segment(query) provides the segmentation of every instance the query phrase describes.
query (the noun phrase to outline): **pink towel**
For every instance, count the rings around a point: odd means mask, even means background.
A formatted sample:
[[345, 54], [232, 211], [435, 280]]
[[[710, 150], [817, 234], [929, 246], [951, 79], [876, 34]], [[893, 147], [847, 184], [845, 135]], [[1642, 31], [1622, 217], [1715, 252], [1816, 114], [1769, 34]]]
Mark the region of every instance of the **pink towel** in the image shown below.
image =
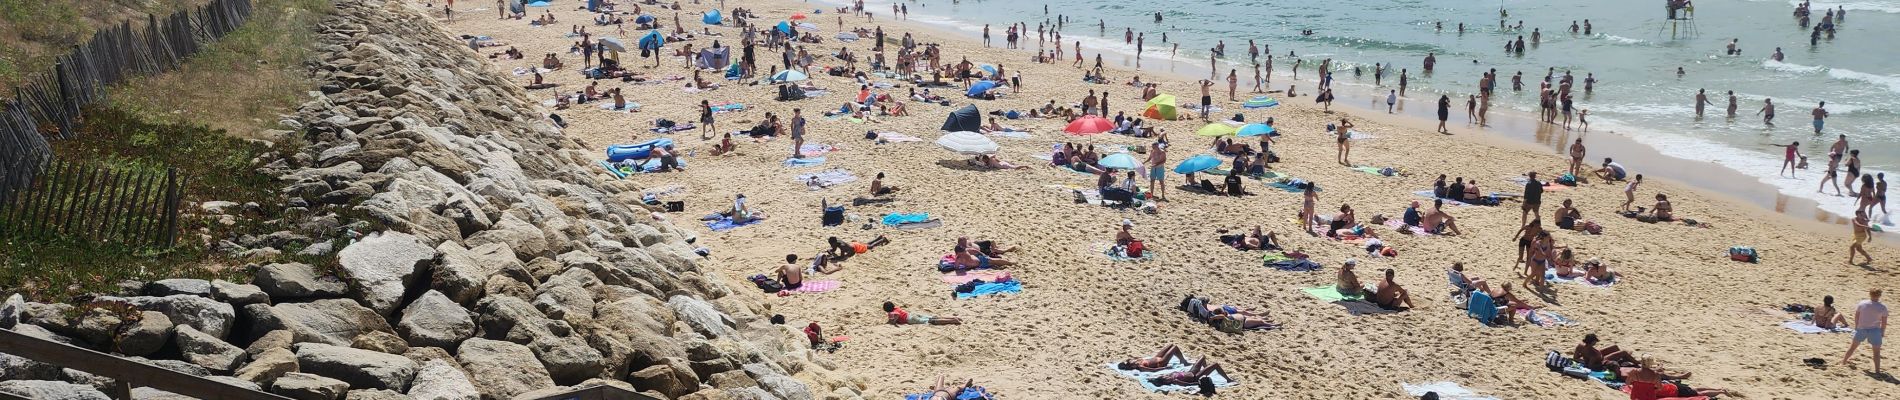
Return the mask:
[[837, 289], [841, 286], [841, 282], [834, 280], [809, 280], [804, 282], [797, 288], [792, 290], [793, 292], [806, 293], [821, 293]]
[[954, 284], [958, 285], [979, 279], [990, 282], [996, 281], [999, 277], [1008, 276], [1008, 272], [992, 271], [970, 271], [964, 274], [949, 273], [942, 276], [941, 280], [946, 283]]

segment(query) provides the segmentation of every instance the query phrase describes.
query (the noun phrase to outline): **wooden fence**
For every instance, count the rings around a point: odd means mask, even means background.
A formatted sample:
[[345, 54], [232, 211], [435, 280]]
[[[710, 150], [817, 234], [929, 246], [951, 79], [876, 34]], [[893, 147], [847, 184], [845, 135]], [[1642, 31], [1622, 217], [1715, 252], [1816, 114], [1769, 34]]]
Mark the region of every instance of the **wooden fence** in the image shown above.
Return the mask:
[[168, 247], [175, 243], [179, 224], [179, 208], [185, 179], [172, 168], [162, 172], [113, 169], [73, 162], [53, 161], [41, 169], [18, 169], [18, 173], [2, 177], [7, 183], [26, 182], [24, 186], [0, 189], [0, 235], [28, 237], [56, 237], [132, 245]]
[[[106, 189], [131, 186], [133, 181], [122, 173], [109, 178], [91, 177], [103, 182], [76, 182], [47, 182], [53, 179], [80, 179], [81, 171], [67, 171], [70, 166], [54, 165], [48, 138], [73, 139], [82, 108], [105, 100], [107, 87], [138, 76], [174, 71], [190, 56], [202, 50], [204, 43], [220, 38], [240, 27], [252, 14], [251, 0], [215, 0], [203, 6], [174, 13], [165, 17], [150, 15], [140, 29], [128, 21], [99, 31], [87, 42], [58, 57], [52, 70], [29, 77], [14, 92], [13, 100], [0, 102], [0, 232], [77, 233], [71, 221], [58, 221], [57, 229], [49, 229], [48, 221], [31, 220], [30, 230], [19, 218], [44, 218], [43, 211], [68, 212], [76, 204], [35, 204], [40, 208], [27, 208], [21, 204], [50, 199], [72, 200], [71, 196], [108, 197], [105, 193], [73, 192], [77, 190]], [[116, 232], [95, 224], [98, 230], [79, 236], [126, 241], [148, 240], [156, 244], [156, 237], [138, 236], [155, 232], [159, 228], [139, 224]], [[160, 181], [176, 197], [176, 176]], [[96, 170], [93, 175], [114, 175], [110, 171]], [[162, 243], [171, 244], [170, 233]], [[62, 192], [38, 192], [57, 189]]]

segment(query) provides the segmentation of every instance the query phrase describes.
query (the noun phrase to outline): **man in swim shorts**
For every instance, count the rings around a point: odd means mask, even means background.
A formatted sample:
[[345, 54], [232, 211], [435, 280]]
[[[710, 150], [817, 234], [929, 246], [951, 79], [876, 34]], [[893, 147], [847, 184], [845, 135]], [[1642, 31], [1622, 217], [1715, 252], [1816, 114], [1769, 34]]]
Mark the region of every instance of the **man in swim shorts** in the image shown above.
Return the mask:
[[1812, 126], [1813, 124], [1814, 134], [1818, 135], [1822, 133], [1825, 118], [1830, 114], [1824, 109], [1826, 102], [1822, 100], [1811, 112], [1813, 119]]
[[1151, 190], [1154, 194], [1156, 199], [1165, 199], [1165, 187], [1164, 182], [1166, 170], [1165, 166], [1167, 162], [1165, 142], [1157, 141], [1149, 145], [1148, 156], [1146, 163], [1148, 167], [1148, 175], [1151, 185]]
[[1849, 348], [1841, 361], [1841, 365], [1851, 365], [1852, 356], [1862, 342], [1868, 342], [1873, 350], [1874, 366], [1874, 372], [1879, 374], [1880, 366], [1880, 350], [1882, 346], [1884, 331], [1887, 326], [1888, 318], [1888, 311], [1885, 305], [1879, 301], [1882, 293], [1881, 289], [1871, 289], [1869, 293], [1869, 299], [1858, 303], [1855, 309], [1855, 332]]
[[959, 317], [936, 316], [919, 313], [911, 313], [901, 308], [895, 306], [892, 302], [887, 301], [882, 304], [882, 310], [887, 313], [887, 323], [895, 325], [953, 325], [962, 324]]

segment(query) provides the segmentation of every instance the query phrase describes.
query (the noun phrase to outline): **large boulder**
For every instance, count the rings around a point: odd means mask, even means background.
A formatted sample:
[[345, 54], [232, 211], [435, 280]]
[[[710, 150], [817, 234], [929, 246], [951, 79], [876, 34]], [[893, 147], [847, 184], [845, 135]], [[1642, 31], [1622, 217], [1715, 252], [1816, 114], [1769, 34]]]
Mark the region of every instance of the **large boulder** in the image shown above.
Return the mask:
[[27, 305], [22, 295], [18, 293], [14, 293], [7, 297], [4, 301], [0, 301], [0, 329], [11, 329], [19, 323]]
[[641, 390], [651, 390], [663, 393], [670, 397], [677, 397], [699, 390], [700, 381], [684, 360], [676, 359], [666, 359], [661, 363], [646, 367], [629, 375], [628, 381]]
[[300, 370], [341, 380], [358, 389], [388, 389], [400, 391], [406, 389], [416, 370], [416, 363], [400, 355], [315, 343], [297, 344], [296, 354]]
[[0, 392], [28, 399], [43, 400], [111, 400], [105, 394], [90, 386], [57, 381], [37, 380], [19, 380], [13, 381], [0, 382]]
[[475, 329], [475, 324], [468, 311], [442, 293], [431, 289], [405, 307], [400, 320], [396, 327], [411, 346], [428, 347], [455, 348], [463, 340], [473, 336]]
[[292, 372], [283, 375], [273, 382], [270, 392], [297, 400], [339, 400], [349, 388], [348, 384], [342, 381], [308, 373]]
[[504, 213], [501, 219], [495, 223], [491, 229], [477, 233], [468, 237], [465, 243], [477, 247], [488, 244], [495, 243], [507, 244], [519, 255], [524, 259], [548, 255], [551, 246], [545, 232], [533, 224], [515, 216], [515, 213]]
[[235, 371], [234, 376], [247, 381], [267, 386], [280, 377], [286, 374], [299, 371], [299, 364], [295, 354], [285, 348], [269, 348], [260, 353], [251, 355], [251, 361]]
[[252, 284], [258, 287], [270, 297], [279, 301], [315, 298], [335, 298], [344, 296], [348, 289], [347, 284], [333, 276], [322, 274], [312, 266], [299, 263], [281, 263], [266, 265], [258, 269], [253, 278]]
[[370, 331], [356, 337], [350, 347], [354, 348], [391, 354], [403, 354], [409, 350], [408, 344], [400, 337], [392, 333], [377, 331]]
[[271, 330], [253, 340], [250, 345], [246, 347], [246, 353], [254, 359], [260, 354], [271, 349], [283, 349], [287, 350], [295, 343], [294, 338], [294, 334], [288, 330]]
[[595, 297], [589, 287], [599, 285], [600, 281], [594, 277], [594, 273], [580, 269], [570, 269], [550, 278], [539, 287], [532, 304], [550, 318], [563, 320], [575, 323], [592, 319], [595, 305]]
[[781, 399], [790, 400], [812, 400], [814, 397], [807, 385], [795, 379], [782, 375], [767, 375], [758, 377], [759, 386]]
[[257, 303], [268, 303], [271, 299], [260, 287], [250, 284], [242, 284], [221, 280], [211, 280], [211, 297], [216, 300], [238, 306]]
[[212, 289], [210, 282], [200, 279], [175, 278], [159, 280], [145, 284], [142, 290], [143, 294], [150, 296], [188, 295], [211, 297]]
[[281, 303], [267, 307], [270, 316], [262, 319], [276, 319], [276, 324], [270, 324], [266, 321], [259, 321], [261, 329], [270, 330], [283, 329], [293, 332], [295, 342], [314, 342], [340, 346], [349, 346], [357, 335], [373, 331], [392, 332], [386, 321], [374, 311], [360, 305], [354, 301], [346, 299], [327, 299], [306, 303]]
[[576, 336], [561, 337], [549, 336], [535, 339], [529, 346], [557, 384], [570, 385], [600, 376], [606, 368], [605, 359], [600, 352], [590, 346], [587, 342]]
[[726, 314], [721, 312], [711, 304], [699, 299], [682, 295], [676, 295], [669, 298], [667, 303], [681, 321], [686, 322], [694, 331], [709, 338], [719, 338], [733, 334], [736, 323]]
[[198, 330], [187, 325], [177, 326], [175, 333], [175, 343], [182, 357], [186, 361], [209, 370], [224, 373], [230, 372], [244, 361], [246, 354], [244, 350]]
[[236, 318], [235, 310], [232, 305], [216, 301], [207, 297], [191, 295], [171, 295], [160, 297], [145, 296], [131, 297], [121, 297], [101, 296], [96, 300], [103, 301], [128, 303], [142, 310], [164, 313], [174, 325], [188, 325], [199, 331], [219, 339], [225, 338]]
[[421, 364], [407, 393], [411, 397], [419, 399], [446, 400], [480, 400], [481, 393], [465, 373], [448, 361], [438, 360], [431, 360]]
[[338, 262], [354, 283], [354, 297], [381, 315], [389, 315], [400, 307], [405, 289], [423, 262], [435, 257], [434, 249], [424, 244], [420, 238], [402, 232], [387, 231], [372, 234], [341, 250], [338, 254]]
[[525, 346], [509, 342], [474, 338], [463, 342], [457, 350], [458, 358], [468, 375], [481, 378], [473, 380], [475, 386], [485, 398], [506, 399], [522, 393], [555, 386], [555, 383], [544, 366], [536, 362], [528, 362], [535, 357], [533, 351]]
[[430, 286], [458, 303], [469, 304], [485, 293], [484, 284], [489, 277], [499, 271], [518, 268], [524, 268], [517, 259], [508, 243], [489, 243], [469, 249], [453, 241], [445, 241], [436, 248], [438, 254], [438, 263], [431, 269]]
[[345, 393], [345, 398], [349, 400], [409, 400], [414, 398], [396, 391], [377, 389], [360, 389], [358, 390], [351, 390]]
[[484, 338], [503, 340], [518, 343], [530, 343], [537, 338], [556, 336], [566, 336], [571, 329], [566, 323], [549, 319], [526, 301], [515, 297], [500, 295], [491, 295], [480, 299], [476, 309], [476, 321]]

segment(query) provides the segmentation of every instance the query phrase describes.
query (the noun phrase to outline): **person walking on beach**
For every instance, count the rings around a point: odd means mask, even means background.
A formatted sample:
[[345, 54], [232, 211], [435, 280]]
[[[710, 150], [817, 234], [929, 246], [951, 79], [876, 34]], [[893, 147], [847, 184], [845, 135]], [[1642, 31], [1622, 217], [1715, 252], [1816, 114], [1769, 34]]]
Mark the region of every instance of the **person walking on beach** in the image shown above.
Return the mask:
[[1763, 107], [1756, 113], [1763, 116], [1763, 123], [1771, 128], [1774, 124], [1772, 122], [1774, 116], [1774, 105], [1771, 98], [1765, 98]]
[[1520, 224], [1521, 224], [1533, 217], [1541, 220], [1541, 196], [1543, 192], [1543, 183], [1537, 180], [1537, 173], [1534, 171], [1528, 173], [1524, 188], [1520, 218]]
[[1264, 84], [1261, 73], [1261, 66], [1258, 64], [1254, 64], [1252, 69], [1253, 71], [1253, 88], [1251, 93], [1263, 93], [1262, 86]]
[[1160, 201], [1165, 201], [1165, 185], [1167, 157], [1166, 152], [1166, 142], [1157, 140], [1149, 145], [1147, 163], [1149, 179], [1151, 186], [1151, 191], [1155, 193], [1155, 198]]
[[[1870, 289], [1869, 298], [1857, 304], [1855, 311], [1854, 326], [1855, 332], [1850, 346], [1840, 364], [1851, 367], [1853, 354], [1862, 342], [1867, 342], [1871, 346], [1874, 362], [1874, 373], [1880, 373], [1880, 350], [1882, 346], [1884, 331], [1888, 325], [1888, 311], [1886, 306], [1880, 302], [1882, 289]], [[1860, 225], [1855, 229], [1866, 229], [1865, 225]], [[1855, 248], [1859, 249], [1860, 245], [1856, 243]]]
[[1784, 148], [1784, 161], [1778, 173], [1779, 177], [1783, 173], [1787, 173], [1789, 177], [1793, 177], [1793, 170], [1795, 172], [1796, 160], [1799, 155], [1798, 150], [1800, 142], [1796, 141], [1788, 145], [1782, 146], [1775, 146]]
[[1706, 89], [1699, 89], [1695, 97], [1695, 102], [1694, 106], [1697, 119], [1701, 119], [1704, 115], [1704, 111], [1705, 105], [1713, 105], [1713, 103], [1709, 101], [1706, 95]]
[[1211, 105], [1211, 100], [1210, 89], [1215, 83], [1210, 80], [1202, 80], [1199, 82], [1201, 95], [1200, 108], [1200, 116], [1202, 120], [1207, 120], [1209, 116]]
[[1824, 109], [1826, 102], [1822, 100], [1811, 112], [1813, 119], [1812, 124], [1815, 136], [1821, 134], [1824, 126], [1824, 121], [1830, 113]]
[[1477, 95], [1468, 95], [1466, 106], [1467, 110], [1468, 125], [1477, 123]]
[[1335, 127], [1337, 150], [1336, 154], [1337, 162], [1342, 165], [1348, 166], [1352, 166], [1349, 159], [1350, 155], [1350, 142], [1349, 144], [1350, 129], [1354, 125], [1345, 118], [1342, 118], [1339, 124]]
[[991, 47], [991, 42], [990, 25], [988, 24], [984, 24], [982, 36], [984, 47]]
[[[1836, 188], [1837, 196], [1843, 196], [1841, 186], [1838, 179], [1837, 172], [1843, 155], [1837, 152], [1831, 152], [1829, 155], [1828, 165], [1820, 184], [1817, 188], [1817, 193], [1825, 193], [1823, 190], [1831, 184]], [[1852, 183], [1850, 182], [1850, 188]]]
[[1571, 161], [1568, 172], [1573, 176], [1577, 176], [1581, 169], [1581, 164], [1587, 154], [1587, 150], [1585, 146], [1582, 142], [1582, 137], [1577, 137], [1569, 148], [1569, 154]]
[[1398, 98], [1396, 90], [1389, 90], [1388, 96], [1386, 96], [1386, 101], [1388, 108], [1388, 114], [1391, 114], [1395, 112], [1395, 106]]
[[1439, 133], [1444, 134], [1450, 134], [1450, 133], [1447, 127], [1447, 123], [1449, 116], [1449, 110], [1451, 105], [1451, 101], [1447, 95], [1441, 95], [1441, 97], [1438, 101], [1437, 116], [1439, 121], [1438, 126]]
[[712, 137], [711, 133], [716, 131], [712, 109], [708, 100], [702, 100], [700, 105], [701, 111], [699, 120], [700, 124], [700, 131], [702, 140], [708, 140]]
[[1630, 207], [1634, 201], [1634, 194], [1644, 179], [1642, 174], [1637, 174], [1626, 186], [1624, 190], [1626, 201], [1621, 206], [1622, 211], [1627, 212], [1631, 211]]
[[1227, 82], [1229, 87], [1229, 102], [1238, 101], [1236, 95], [1238, 79], [1237, 78], [1237, 69], [1230, 69], [1230, 73], [1227, 78]]

